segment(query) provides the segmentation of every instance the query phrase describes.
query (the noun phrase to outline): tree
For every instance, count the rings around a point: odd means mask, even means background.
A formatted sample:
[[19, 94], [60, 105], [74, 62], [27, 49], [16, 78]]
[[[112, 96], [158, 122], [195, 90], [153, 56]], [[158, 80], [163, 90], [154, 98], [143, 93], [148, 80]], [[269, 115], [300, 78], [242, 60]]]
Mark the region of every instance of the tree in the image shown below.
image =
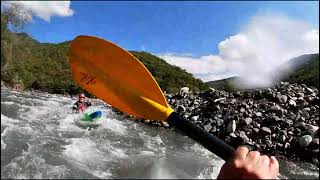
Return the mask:
[[[11, 27], [17, 30], [22, 30], [26, 22], [28, 22], [31, 18], [30, 14], [22, 8], [22, 6], [18, 4], [13, 4], [11, 3], [9, 4], [1, 10], [1, 33], [6, 31], [7, 33], [10, 25], [13, 26]], [[2, 34], [1, 37], [2, 39]]]
[[12, 36], [12, 34], [9, 29], [10, 27], [17, 31], [22, 30], [24, 26], [25, 23], [30, 19], [30, 15], [23, 9], [21, 5], [15, 4], [10, 3], [10, 4], [7, 3], [1, 10], [1, 74], [8, 74], [4, 71], [7, 71], [12, 60], [12, 56], [13, 46], [17, 43], [16, 40], [15, 36]]

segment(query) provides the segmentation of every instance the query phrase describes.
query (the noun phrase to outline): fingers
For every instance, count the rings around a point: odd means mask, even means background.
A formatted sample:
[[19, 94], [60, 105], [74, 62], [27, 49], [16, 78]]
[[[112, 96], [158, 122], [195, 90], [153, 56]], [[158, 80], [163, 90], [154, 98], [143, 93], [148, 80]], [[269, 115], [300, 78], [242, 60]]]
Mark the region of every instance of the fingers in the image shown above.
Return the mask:
[[270, 158], [270, 162], [269, 166], [271, 171], [277, 176], [279, 172], [279, 164], [277, 160], [274, 156], [271, 156]]
[[270, 163], [270, 158], [268, 156], [264, 155], [262, 157], [261, 155], [258, 163], [258, 168], [260, 168], [269, 167]]
[[245, 147], [238, 147], [234, 153], [234, 159], [237, 159], [242, 160], [246, 159], [246, 157], [249, 151], [249, 149]]
[[238, 147], [234, 153], [234, 157], [224, 164], [219, 174], [218, 179], [223, 178], [242, 179], [240, 178], [249, 179], [276, 179], [279, 173], [279, 166], [278, 162], [276, 158], [272, 156], [270, 158], [266, 155], [262, 155], [257, 151], [249, 151], [249, 149], [245, 147]]
[[257, 164], [258, 164], [260, 157], [260, 153], [257, 151], [251, 151], [247, 154], [246, 159], [247, 161], [251, 163], [256, 165]]

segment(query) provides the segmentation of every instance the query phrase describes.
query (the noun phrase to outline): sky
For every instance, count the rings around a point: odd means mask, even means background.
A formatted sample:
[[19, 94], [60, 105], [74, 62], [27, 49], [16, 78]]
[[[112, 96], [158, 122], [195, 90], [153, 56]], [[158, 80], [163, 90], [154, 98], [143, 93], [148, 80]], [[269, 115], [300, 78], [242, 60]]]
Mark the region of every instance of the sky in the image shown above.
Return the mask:
[[226, 1], [214, 2], [178, 1], [174, 2], [170, 1], [165, 2], [157, 1], [133, 1], [129, 2], [121, 1], [49, 1], [45, 2], [33, 1], [11, 1], [0, 4], [6, 7], [13, 3], [19, 4], [24, 8], [29, 20], [23, 30], [40, 42], [58, 43], [73, 39], [79, 35], [92, 35], [108, 40], [128, 50], [147, 51], [162, 58], [171, 64], [179, 66], [204, 81], [216, 80], [236, 75], [243, 77], [250, 84], [265, 84], [272, 81], [267, 73], [270, 69], [274, 68], [289, 59], [302, 54], [319, 53], [319, 1], [308, 2], [304, 1], [256, 1], [236, 1], [230, 2]]

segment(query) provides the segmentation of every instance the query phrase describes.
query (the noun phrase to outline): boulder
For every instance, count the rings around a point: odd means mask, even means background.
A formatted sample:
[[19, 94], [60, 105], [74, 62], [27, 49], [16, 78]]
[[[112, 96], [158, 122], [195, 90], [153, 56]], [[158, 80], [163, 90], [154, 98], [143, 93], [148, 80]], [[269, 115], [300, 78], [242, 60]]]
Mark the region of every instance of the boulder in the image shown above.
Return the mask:
[[230, 121], [227, 127], [227, 131], [228, 133], [232, 133], [235, 132], [236, 128], [236, 122], [237, 121], [234, 120]]
[[300, 147], [307, 147], [312, 141], [312, 137], [309, 135], [305, 135], [299, 138], [299, 143]]

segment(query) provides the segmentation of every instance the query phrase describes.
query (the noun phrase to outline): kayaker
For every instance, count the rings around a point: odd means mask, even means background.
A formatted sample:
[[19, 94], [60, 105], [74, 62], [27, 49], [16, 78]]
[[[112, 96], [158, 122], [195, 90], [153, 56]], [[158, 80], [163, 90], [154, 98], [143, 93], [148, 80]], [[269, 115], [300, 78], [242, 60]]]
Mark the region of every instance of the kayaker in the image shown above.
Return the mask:
[[233, 157], [227, 162], [223, 165], [217, 178], [218, 179], [277, 179], [279, 171], [279, 165], [277, 159], [273, 156], [270, 157], [266, 155], [262, 155], [257, 151], [249, 151], [249, 149], [245, 147], [240, 147], [235, 150]]
[[78, 96], [78, 101], [74, 104], [73, 108], [73, 112], [77, 113], [84, 112], [90, 105], [91, 107], [93, 103], [90, 101], [85, 101], [85, 99], [86, 97], [84, 93], [80, 93]]

